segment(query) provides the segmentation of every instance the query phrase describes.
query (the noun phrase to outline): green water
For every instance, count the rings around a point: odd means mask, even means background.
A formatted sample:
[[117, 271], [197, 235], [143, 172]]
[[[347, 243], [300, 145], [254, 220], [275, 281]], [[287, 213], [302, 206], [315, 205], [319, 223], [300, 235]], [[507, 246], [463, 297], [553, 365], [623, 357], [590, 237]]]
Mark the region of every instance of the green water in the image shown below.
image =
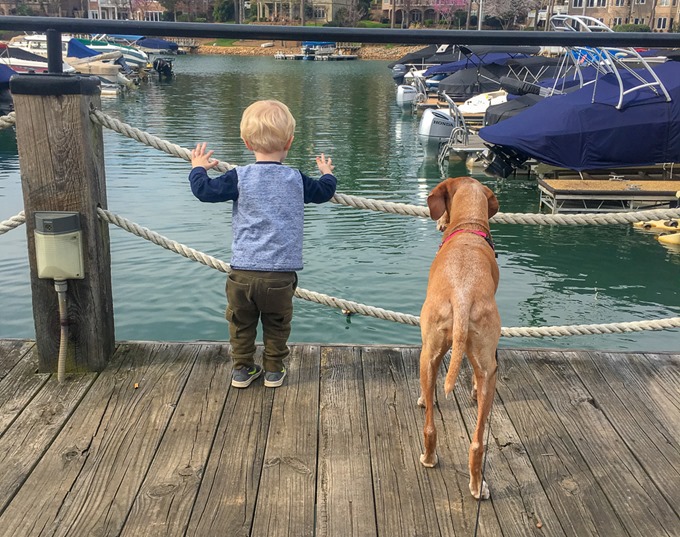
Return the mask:
[[[170, 82], [153, 81], [132, 94], [103, 99], [103, 111], [145, 131], [188, 148], [200, 141], [207, 141], [218, 159], [240, 164], [252, 161], [239, 138], [238, 126], [243, 109], [253, 100], [272, 97], [286, 102], [299, 122], [288, 163], [314, 175], [314, 156], [322, 151], [333, 158], [341, 192], [377, 199], [424, 205], [428, 192], [441, 180], [437, 164], [425, 159], [416, 137], [417, 119], [401, 111], [394, 102], [395, 88], [385, 61], [297, 62], [264, 58], [184, 56], [175, 60], [176, 79]], [[628, 226], [557, 227], [496, 224], [492, 229], [499, 254], [501, 281], [497, 295], [503, 326], [563, 325], [647, 320], [680, 315], [680, 252], [664, 248], [651, 237]], [[441, 239], [431, 220], [363, 211], [329, 203], [306, 208], [305, 269], [299, 273], [301, 288], [417, 316], [425, 294], [428, 268]], [[117, 340], [224, 340], [227, 336], [223, 274], [179, 256], [111, 226], [112, 272]], [[231, 204], [202, 204], [193, 198], [186, 182], [190, 164], [104, 129], [109, 210], [172, 239], [229, 261]], [[349, 323], [339, 311], [297, 299], [291, 342], [383, 344], [419, 344], [419, 328], [354, 315]], [[0, 337], [34, 337], [24, 226], [0, 236]], [[583, 348], [663, 351], [680, 349], [680, 330], [546, 339], [503, 338], [501, 346]], [[18, 213], [23, 207], [14, 133], [0, 130], [0, 221]], [[475, 175], [496, 192], [503, 212], [538, 212], [538, 191], [534, 180], [497, 180]], [[449, 176], [468, 174], [464, 167], [450, 166]]]

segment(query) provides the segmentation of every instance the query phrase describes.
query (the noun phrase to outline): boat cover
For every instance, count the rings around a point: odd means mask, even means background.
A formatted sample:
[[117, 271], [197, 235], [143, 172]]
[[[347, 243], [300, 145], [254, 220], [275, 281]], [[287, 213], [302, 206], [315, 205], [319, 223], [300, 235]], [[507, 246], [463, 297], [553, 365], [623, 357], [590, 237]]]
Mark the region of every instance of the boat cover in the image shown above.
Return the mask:
[[436, 54], [430, 57], [426, 58], [426, 63], [447, 63], [461, 60], [473, 54], [479, 57], [482, 57], [491, 53], [503, 53], [510, 56], [525, 55], [523, 56], [535, 55], [540, 52], [540, 47], [536, 46], [475, 45], [468, 46], [462, 45], [450, 46], [445, 52]]
[[388, 68], [391, 69], [398, 64], [418, 64], [423, 65], [425, 59], [435, 54], [439, 46], [437, 45], [429, 45], [424, 48], [414, 52], [408, 53], [397, 60], [388, 64]]
[[4, 64], [0, 63], [0, 87], [8, 87], [10, 78], [15, 74], [18, 74], [8, 66]]
[[505, 102], [489, 106], [485, 112], [484, 125], [493, 125], [516, 115], [524, 111], [545, 98], [534, 94], [525, 94], [527, 95], [516, 96], [512, 99], [509, 99]]
[[103, 54], [88, 47], [83, 43], [77, 39], [72, 39], [68, 42], [67, 57], [74, 58], [85, 58], [97, 56]]
[[144, 36], [140, 35], [133, 35], [113, 34], [107, 34], [109, 38], [127, 41], [131, 43], [144, 38]]
[[[442, 73], [447, 74], [452, 74], [466, 68], [475, 67], [481, 65], [495, 64], [504, 65], [514, 58], [504, 53], [490, 53], [481, 57], [473, 54], [458, 61], [437, 65], [430, 67], [424, 72], [423, 76], [428, 77], [433, 75]], [[521, 57], [524, 58], [523, 54]]]
[[[680, 62], [667, 62], [654, 67], [654, 71], [664, 84], [671, 97], [671, 102], [647, 88], [626, 94], [621, 110], [615, 108], [619, 95], [619, 86], [613, 74], [603, 75], [597, 82], [596, 102], [593, 102], [593, 85], [586, 86], [570, 93], [550, 97], [540, 101], [518, 114], [496, 124], [482, 128], [479, 132], [480, 137], [488, 143], [508, 147], [548, 164], [575, 170], [587, 170], [648, 165], [670, 162], [680, 162]], [[634, 78], [629, 72], [620, 72], [626, 87], [631, 87]], [[646, 79], [650, 78], [648, 74], [638, 71]]]
[[478, 94], [500, 90], [501, 88], [499, 80], [503, 76], [508, 74], [509, 69], [506, 65], [492, 64], [464, 69], [459, 71], [441, 80], [438, 87], [439, 91], [444, 92], [456, 101], [464, 101]]
[[163, 51], [168, 51], [175, 52], [179, 49], [179, 45], [173, 42], [161, 39], [144, 37], [145, 38], [140, 39], [135, 42], [136, 45], [147, 49]]
[[301, 46], [306, 47], [311, 47], [330, 46], [335, 46], [336, 44], [335, 42], [327, 41], [303, 41]]

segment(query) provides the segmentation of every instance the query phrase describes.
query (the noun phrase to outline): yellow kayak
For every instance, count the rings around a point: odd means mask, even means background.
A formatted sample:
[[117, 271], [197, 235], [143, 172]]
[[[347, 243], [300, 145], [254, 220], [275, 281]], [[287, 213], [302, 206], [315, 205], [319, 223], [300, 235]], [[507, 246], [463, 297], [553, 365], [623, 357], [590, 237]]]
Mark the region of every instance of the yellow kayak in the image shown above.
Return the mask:
[[632, 224], [636, 228], [653, 231], [680, 231], [680, 219], [671, 219], [669, 220], [659, 220], [636, 222]]
[[664, 244], [675, 245], [680, 245], [680, 233], [672, 233], [670, 234], [660, 235], [657, 237], [658, 241]]

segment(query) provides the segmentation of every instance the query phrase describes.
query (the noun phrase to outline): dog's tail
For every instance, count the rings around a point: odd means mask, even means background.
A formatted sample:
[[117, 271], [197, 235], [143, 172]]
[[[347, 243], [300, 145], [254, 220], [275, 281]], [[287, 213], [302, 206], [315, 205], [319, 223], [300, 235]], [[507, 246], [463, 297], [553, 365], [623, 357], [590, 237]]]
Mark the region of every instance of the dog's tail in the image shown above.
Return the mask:
[[454, 315], [452, 331], [452, 339], [451, 356], [448, 371], [445, 379], [444, 390], [447, 398], [453, 390], [461, 367], [463, 356], [465, 351], [468, 333], [469, 319], [469, 312], [465, 311], [458, 314]]

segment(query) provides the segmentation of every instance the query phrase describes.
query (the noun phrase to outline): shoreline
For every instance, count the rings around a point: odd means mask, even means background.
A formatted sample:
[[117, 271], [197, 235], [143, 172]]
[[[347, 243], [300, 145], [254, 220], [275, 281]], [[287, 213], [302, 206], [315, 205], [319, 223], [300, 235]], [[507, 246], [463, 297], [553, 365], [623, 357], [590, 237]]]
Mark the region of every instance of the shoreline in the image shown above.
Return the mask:
[[[200, 44], [195, 54], [212, 54], [227, 55], [250, 56], [273, 56], [278, 52], [292, 53], [300, 50], [300, 41], [277, 41], [273, 42], [273, 46], [263, 47], [260, 45], [265, 41], [251, 42], [245, 42], [241, 45], [229, 46], [215, 46], [207, 44]], [[362, 45], [360, 49], [355, 52], [359, 59], [392, 61], [400, 58], [406, 54], [423, 48], [423, 45], [409, 46], [396, 45], [390, 46], [389, 45]]]

